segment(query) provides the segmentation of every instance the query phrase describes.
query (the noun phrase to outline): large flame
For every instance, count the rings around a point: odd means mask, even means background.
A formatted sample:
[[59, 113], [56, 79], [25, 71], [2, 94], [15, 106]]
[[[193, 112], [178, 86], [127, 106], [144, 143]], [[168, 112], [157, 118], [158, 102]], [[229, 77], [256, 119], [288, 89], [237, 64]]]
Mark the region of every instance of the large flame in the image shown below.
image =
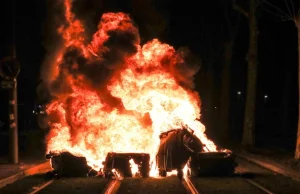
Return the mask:
[[216, 151], [216, 145], [206, 137], [204, 125], [199, 121], [200, 115], [200, 99], [197, 93], [190, 87], [195, 70], [184, 62], [184, 54], [175, 50], [172, 46], [163, 43], [155, 39], [141, 46], [138, 31], [128, 15], [123, 13], [107, 13], [103, 14], [96, 33], [90, 43], [86, 43], [84, 27], [80, 20], [76, 19], [71, 10], [71, 0], [65, 0], [65, 13], [66, 23], [58, 29], [64, 40], [64, 45], [53, 64], [57, 71], [52, 77], [49, 87], [54, 100], [46, 107], [49, 118], [50, 132], [47, 139], [47, 150], [57, 152], [68, 151], [75, 155], [85, 156], [90, 166], [97, 170], [99, 169], [108, 152], [145, 152], [151, 155], [152, 162], [159, 145], [159, 133], [185, 125], [194, 130], [195, 134], [206, 146], [211, 151]]

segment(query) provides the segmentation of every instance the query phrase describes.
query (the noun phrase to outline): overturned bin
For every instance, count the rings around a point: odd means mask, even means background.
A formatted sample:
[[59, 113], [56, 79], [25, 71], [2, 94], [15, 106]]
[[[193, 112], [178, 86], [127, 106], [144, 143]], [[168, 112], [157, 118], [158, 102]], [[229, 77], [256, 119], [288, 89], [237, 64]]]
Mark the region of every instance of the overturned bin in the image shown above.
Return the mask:
[[189, 159], [193, 153], [197, 153], [203, 151], [203, 145], [199, 139], [194, 135], [192, 130], [189, 130], [185, 128], [180, 129], [174, 129], [160, 134], [160, 143], [158, 151], [156, 157], [156, 162], [159, 172], [159, 176], [165, 177], [167, 174], [167, 172], [171, 172], [173, 170], [177, 170], [177, 176], [182, 179], [183, 175], [183, 169]]
[[138, 167], [138, 174], [142, 177], [149, 177], [150, 169], [150, 155], [146, 153], [123, 153], [109, 152], [106, 157], [105, 161], [103, 163], [104, 166], [103, 171], [105, 177], [107, 178], [111, 178], [115, 177], [115, 172], [113, 171], [117, 171], [120, 175], [120, 176], [127, 177], [132, 177], [133, 175], [131, 170], [131, 166], [130, 161], [131, 159]]
[[50, 160], [51, 167], [53, 168], [53, 174], [57, 176], [72, 177], [80, 177], [93, 176], [97, 174], [98, 173], [89, 166], [88, 165], [85, 157], [81, 157], [75, 156], [68, 152], [55, 153], [51, 152], [47, 154], [46, 153], [46, 158]]
[[225, 151], [227, 152], [210, 152], [196, 153], [192, 155], [188, 163], [188, 165], [190, 169], [190, 175], [195, 176], [228, 176], [233, 175], [237, 166], [237, 164], [235, 160], [235, 155], [234, 153], [230, 151]]

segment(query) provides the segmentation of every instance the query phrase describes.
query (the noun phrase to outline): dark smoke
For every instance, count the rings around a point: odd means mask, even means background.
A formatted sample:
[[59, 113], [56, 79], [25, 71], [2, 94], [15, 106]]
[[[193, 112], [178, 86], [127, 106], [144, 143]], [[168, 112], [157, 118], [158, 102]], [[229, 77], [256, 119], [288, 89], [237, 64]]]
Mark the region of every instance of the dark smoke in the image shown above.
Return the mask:
[[172, 73], [179, 84], [185, 88], [192, 89], [194, 89], [194, 78], [195, 76], [199, 71], [201, 67], [201, 60], [195, 55], [186, 47], [180, 47], [176, 52], [178, 53], [179, 57], [183, 59], [182, 63], [178, 63], [175, 65], [171, 66], [170, 71], [171, 69]]
[[[80, 48], [73, 46], [66, 48], [63, 56], [62, 61], [59, 65], [59, 76], [50, 84], [50, 90], [52, 95], [57, 96], [73, 93], [68, 81], [68, 76], [72, 76], [73, 80], [78, 80], [77, 86], [82, 85], [82, 80], [78, 77], [83, 76], [85, 77], [84, 83], [88, 83], [93, 90], [98, 91], [101, 98], [103, 100], [111, 107], [121, 107], [121, 101], [110, 95], [110, 93], [106, 88], [112, 76], [114, 76], [123, 69], [125, 68], [125, 59], [133, 55], [137, 52], [137, 46], [139, 43], [139, 37], [138, 30], [135, 28], [130, 20], [126, 19], [119, 23], [118, 28], [107, 31], [108, 38], [103, 43], [100, 41], [101, 44], [93, 44], [93, 49], [98, 56], [89, 55], [88, 58], [84, 56], [83, 52]], [[110, 17], [111, 13], [103, 15], [103, 16], [99, 26], [100, 27], [110, 22]], [[103, 39], [100, 33], [96, 33], [94, 39]]]

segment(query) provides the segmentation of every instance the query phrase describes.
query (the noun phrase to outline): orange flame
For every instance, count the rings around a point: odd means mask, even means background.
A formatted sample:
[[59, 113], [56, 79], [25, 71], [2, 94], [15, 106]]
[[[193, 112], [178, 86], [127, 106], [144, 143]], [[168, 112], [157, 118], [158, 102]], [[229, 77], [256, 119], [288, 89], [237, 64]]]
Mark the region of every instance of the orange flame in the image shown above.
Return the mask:
[[[91, 44], [84, 44], [84, 27], [71, 11], [71, 0], [65, 0], [65, 12], [66, 24], [59, 29], [65, 43], [53, 65], [57, 67], [58, 71], [56, 78], [52, 83], [60, 90], [51, 91], [56, 98], [46, 107], [49, 118], [50, 132], [47, 139], [47, 151], [68, 151], [75, 155], [86, 157], [89, 165], [98, 171], [102, 166], [102, 162], [108, 152], [143, 152], [150, 153], [152, 163], [159, 144], [159, 133], [175, 128], [179, 128], [185, 125], [194, 130], [196, 136], [208, 147], [209, 151], [217, 151], [214, 143], [205, 136], [205, 126], [199, 121], [200, 115], [200, 99], [197, 93], [189, 88], [183, 86], [178, 82], [179, 73], [176, 69], [184, 68], [184, 61], [174, 48], [155, 39], [142, 46], [139, 45], [138, 31], [133, 25], [129, 16], [123, 13], [107, 13], [103, 15], [97, 31], [94, 35]], [[115, 41], [111, 40], [113, 36], [119, 37], [121, 33], [132, 44], [129, 48], [124, 48], [127, 40], [120, 38]], [[101, 73], [100, 69], [106, 69], [108, 73]], [[87, 71], [91, 67], [96, 69]], [[116, 61], [116, 57], [121, 59]], [[103, 82], [102, 77], [106, 77]]]

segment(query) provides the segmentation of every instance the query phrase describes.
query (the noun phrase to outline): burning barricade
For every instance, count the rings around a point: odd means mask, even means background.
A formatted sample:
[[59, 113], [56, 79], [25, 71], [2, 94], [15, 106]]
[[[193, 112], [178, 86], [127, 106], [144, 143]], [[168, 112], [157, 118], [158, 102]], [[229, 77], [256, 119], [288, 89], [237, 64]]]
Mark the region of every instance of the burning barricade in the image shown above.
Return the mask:
[[[50, 153], [46, 156], [50, 161], [55, 174], [62, 176], [81, 176], [101, 174], [107, 177], [113, 177], [118, 172], [125, 176], [133, 176], [138, 173], [143, 177], [149, 176], [150, 164], [152, 168], [156, 164], [159, 176], [166, 176], [169, 171], [177, 170], [179, 178], [183, 176], [183, 169], [188, 163], [193, 171], [198, 173], [199, 169], [208, 169], [206, 162], [213, 158], [218, 160], [215, 165], [218, 165], [224, 161], [233, 162], [235, 157], [225, 157], [224, 153], [209, 154], [205, 152], [217, 151], [216, 145], [205, 136], [205, 127], [200, 121], [201, 103], [199, 95], [194, 89], [193, 79], [201, 67], [197, 60], [188, 60], [190, 53], [185, 49], [176, 49], [172, 46], [154, 39], [142, 45], [138, 29], [128, 14], [120, 12], [103, 14], [96, 31], [91, 38], [87, 36], [83, 21], [79, 20], [73, 12], [71, 0], [65, 0], [65, 20], [58, 30], [63, 42], [55, 56], [55, 60], [49, 62], [49, 67], [45, 68], [47, 94], [52, 98], [46, 107], [47, 122], [49, 126], [49, 132], [47, 136], [47, 151], [56, 150], [57, 153]], [[188, 124], [193, 130], [186, 128], [180, 128], [182, 124]], [[160, 143], [158, 137], [161, 132]], [[81, 157], [77, 157], [79, 152]], [[134, 151], [139, 153], [130, 153]]]
[[198, 152], [202, 151], [203, 146], [200, 140], [187, 129], [177, 129], [162, 133], [160, 136], [160, 144], [156, 158], [157, 162], [157, 166], [159, 171], [159, 175], [165, 177], [167, 173], [173, 170], [177, 170], [178, 177], [182, 178], [183, 174], [183, 169], [190, 157], [193, 152]]
[[[174, 129], [160, 134], [160, 144], [156, 156], [156, 168], [157, 166], [159, 176], [166, 177], [168, 172], [176, 170], [178, 178], [182, 178], [184, 174], [183, 169], [187, 164], [189, 175], [193, 176], [222, 175], [232, 175], [234, 172], [237, 165], [235, 161], [235, 155], [231, 151], [209, 152], [204, 152], [205, 145], [193, 134], [193, 131], [187, 128], [180, 129]], [[123, 153], [109, 152], [106, 157], [103, 163], [103, 168], [98, 172], [89, 167], [85, 157], [77, 157], [68, 152], [63, 152], [61, 153], [50, 153], [46, 155], [46, 159], [50, 159], [51, 165], [54, 170], [54, 174], [61, 176], [91, 176], [102, 175], [107, 178], [134, 177], [132, 176], [149, 177], [150, 169], [150, 154], [144, 153]]]
[[89, 166], [88, 165], [85, 157], [81, 157], [75, 156], [68, 152], [56, 153], [51, 152], [46, 155], [46, 159], [50, 159], [50, 164], [53, 169], [52, 173], [57, 176], [73, 177], [88, 176], [94, 176], [98, 173]]
[[165, 177], [167, 173], [173, 170], [177, 170], [177, 176], [182, 179], [183, 175], [183, 169], [187, 164], [189, 169], [189, 174], [193, 176], [212, 175], [229, 175], [233, 174], [237, 165], [235, 161], [235, 156], [232, 152], [228, 151], [212, 152], [204, 152], [203, 150], [204, 146], [200, 140], [194, 135], [192, 130], [188, 130], [186, 127], [182, 129], [171, 130], [160, 135], [160, 140], [161, 140], [158, 152], [156, 157], [158, 170], [159, 170], [159, 175]]

